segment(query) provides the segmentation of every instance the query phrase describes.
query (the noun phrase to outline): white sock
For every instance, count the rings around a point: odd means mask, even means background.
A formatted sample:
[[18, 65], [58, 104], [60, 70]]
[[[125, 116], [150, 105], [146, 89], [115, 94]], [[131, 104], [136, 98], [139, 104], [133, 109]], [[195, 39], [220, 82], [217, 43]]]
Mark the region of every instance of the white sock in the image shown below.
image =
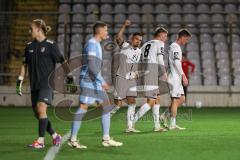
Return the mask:
[[129, 128], [133, 128], [133, 124], [134, 116], [135, 112], [136, 104], [130, 104], [132, 105], [128, 105], [127, 118], [128, 129]]
[[39, 137], [38, 140], [39, 143], [44, 144], [44, 137]]
[[135, 124], [138, 120], [139, 119], [147, 112], [151, 109], [151, 108], [148, 103], [146, 103], [143, 105], [142, 106], [135, 115], [134, 118], [133, 124], [134, 122]]
[[55, 132], [56, 133], [52, 134], [52, 138], [55, 139], [56, 138], [58, 134]]
[[172, 117], [171, 116], [170, 125], [172, 126], [176, 126], [176, 118]]
[[103, 135], [103, 140], [106, 141], [110, 140], [110, 136], [108, 135]]
[[77, 141], [77, 137], [75, 136], [71, 136], [70, 140], [73, 141], [71, 142]]
[[152, 109], [153, 115], [154, 124], [155, 128], [160, 128], [159, 118], [159, 114], [160, 104], [155, 104]]

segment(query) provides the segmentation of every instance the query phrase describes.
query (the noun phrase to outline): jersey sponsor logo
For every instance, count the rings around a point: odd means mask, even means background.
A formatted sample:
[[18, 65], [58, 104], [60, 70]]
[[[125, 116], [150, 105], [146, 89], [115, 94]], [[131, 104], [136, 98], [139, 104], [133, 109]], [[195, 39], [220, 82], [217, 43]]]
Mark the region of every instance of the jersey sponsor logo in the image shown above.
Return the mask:
[[41, 49], [41, 53], [44, 53], [45, 51], [45, 47], [42, 47]]
[[29, 53], [33, 53], [35, 51], [33, 50], [29, 50]]
[[48, 98], [44, 98], [44, 101], [48, 101]]
[[133, 63], [137, 63], [138, 57], [139, 56], [135, 54], [131, 57], [133, 58], [130, 58], [130, 61], [135, 62]]

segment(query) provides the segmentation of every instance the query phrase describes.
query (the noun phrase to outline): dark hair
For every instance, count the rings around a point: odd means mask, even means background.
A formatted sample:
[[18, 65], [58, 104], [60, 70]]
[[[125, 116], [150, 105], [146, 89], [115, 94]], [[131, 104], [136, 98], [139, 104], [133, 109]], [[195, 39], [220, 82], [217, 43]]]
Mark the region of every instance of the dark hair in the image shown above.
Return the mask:
[[32, 21], [32, 25], [33, 23], [36, 27], [41, 29], [46, 36], [47, 34], [47, 33], [51, 31], [51, 27], [46, 25], [45, 21], [41, 19], [36, 19]]
[[132, 34], [132, 37], [137, 36], [143, 36], [144, 34], [145, 33], [135, 32]]
[[158, 36], [160, 33], [168, 33], [168, 32], [165, 28], [161, 27], [157, 27], [159, 28], [156, 28], [154, 33], [154, 37]]
[[186, 29], [181, 29], [178, 33], [178, 38], [185, 37], [191, 37], [191, 33]]
[[93, 34], [95, 35], [97, 32], [98, 28], [102, 28], [106, 26], [107, 26], [107, 24], [101, 21], [98, 21], [94, 24], [93, 29]]

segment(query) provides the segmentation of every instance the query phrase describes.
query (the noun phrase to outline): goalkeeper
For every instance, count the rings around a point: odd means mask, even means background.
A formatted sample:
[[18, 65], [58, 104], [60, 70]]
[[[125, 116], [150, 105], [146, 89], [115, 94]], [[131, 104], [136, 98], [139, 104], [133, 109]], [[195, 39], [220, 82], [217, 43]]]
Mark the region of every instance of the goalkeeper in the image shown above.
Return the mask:
[[[56, 63], [62, 63], [65, 73], [69, 73], [69, 68], [67, 63], [64, 63], [64, 59], [59, 50], [57, 44], [47, 39], [46, 36], [51, 29], [42, 19], [36, 19], [31, 22], [29, 33], [30, 32], [33, 40], [26, 45], [24, 58], [19, 77], [17, 82], [16, 89], [17, 94], [21, 96], [22, 94], [21, 90], [23, 81], [24, 80], [25, 72], [28, 70], [30, 80], [31, 96], [32, 106], [35, 116], [38, 120], [38, 137], [33, 143], [28, 146], [36, 149], [41, 149], [45, 147], [44, 143], [45, 131], [47, 131], [52, 137], [52, 142], [54, 146], [59, 146], [61, 142], [61, 136], [55, 132], [50, 121], [47, 116], [47, 106], [52, 104], [53, 96], [53, 91], [48, 84], [48, 79], [52, 71], [54, 71]], [[74, 79], [72, 75], [68, 75], [66, 81], [73, 84]]]

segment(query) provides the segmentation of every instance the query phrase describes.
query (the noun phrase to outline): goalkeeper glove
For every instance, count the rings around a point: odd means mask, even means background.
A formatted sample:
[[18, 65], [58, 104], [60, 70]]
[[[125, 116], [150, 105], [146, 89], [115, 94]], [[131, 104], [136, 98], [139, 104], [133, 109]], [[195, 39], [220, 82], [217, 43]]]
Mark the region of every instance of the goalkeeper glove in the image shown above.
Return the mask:
[[22, 96], [22, 88], [23, 78], [24, 80], [23, 76], [19, 76], [17, 81], [16, 88], [16, 93], [20, 96]]
[[137, 79], [139, 76], [137, 71], [135, 72], [129, 72], [127, 73], [125, 78], [128, 80], [130, 80]]

